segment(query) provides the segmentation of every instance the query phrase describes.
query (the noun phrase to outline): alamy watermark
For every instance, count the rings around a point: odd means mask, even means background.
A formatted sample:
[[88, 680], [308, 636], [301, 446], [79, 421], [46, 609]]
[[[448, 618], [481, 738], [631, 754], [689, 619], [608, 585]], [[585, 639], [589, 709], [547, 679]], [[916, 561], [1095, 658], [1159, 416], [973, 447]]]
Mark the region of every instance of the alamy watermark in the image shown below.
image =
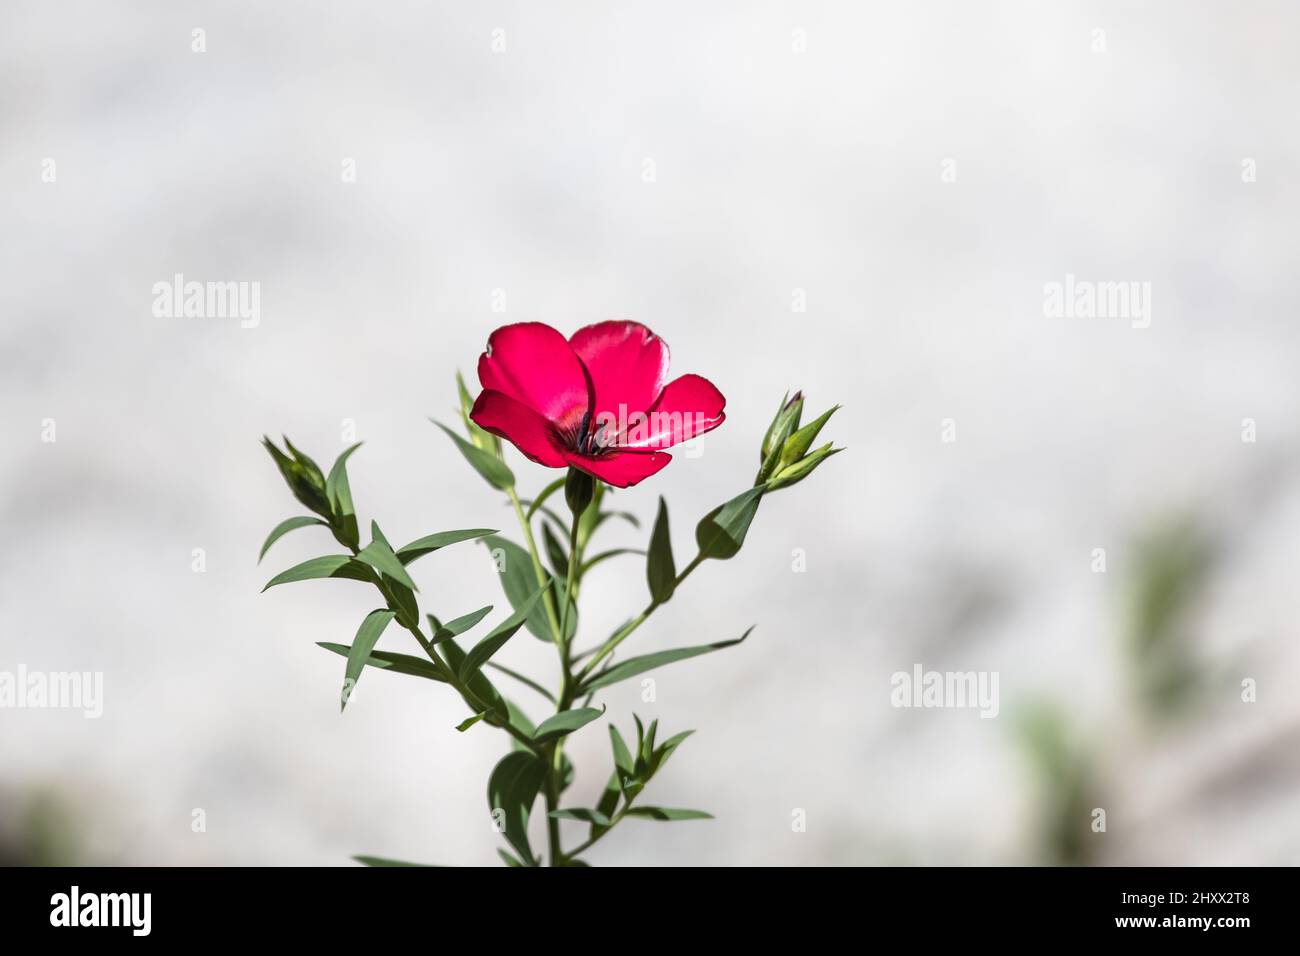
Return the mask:
[[51, 898], [50, 925], [54, 927], [129, 927], [135, 937], [148, 936], [151, 931], [151, 893], [82, 893], [78, 885], [73, 885], [68, 893], [56, 893]]
[[1077, 280], [1073, 273], [1067, 273], [1064, 282], [1050, 281], [1044, 285], [1043, 312], [1047, 318], [1112, 318], [1129, 320], [1133, 328], [1144, 329], [1151, 325], [1151, 283], [1146, 281], [1101, 281]]
[[914, 665], [911, 672], [897, 671], [891, 677], [891, 705], [897, 708], [928, 708], [978, 709], [981, 718], [995, 718], [999, 712], [999, 673], [984, 671], [952, 672], [926, 671], [920, 663]]
[[103, 672], [58, 672], [28, 671], [25, 665], [19, 664], [16, 671], [0, 671], [0, 709], [81, 709], [86, 719], [97, 719], [103, 715]]
[[235, 281], [213, 282], [186, 281], [183, 274], [176, 273], [170, 281], [162, 280], [154, 283], [152, 287], [153, 300], [152, 311], [154, 316], [160, 318], [238, 318], [242, 328], [256, 328], [260, 323], [260, 281]]

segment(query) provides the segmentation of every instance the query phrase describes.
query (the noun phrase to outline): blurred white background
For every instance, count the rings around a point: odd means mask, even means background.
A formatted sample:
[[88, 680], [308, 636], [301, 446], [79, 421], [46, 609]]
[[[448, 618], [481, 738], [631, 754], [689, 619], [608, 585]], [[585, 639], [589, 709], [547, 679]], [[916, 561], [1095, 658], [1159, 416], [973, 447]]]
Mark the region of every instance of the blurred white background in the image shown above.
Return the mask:
[[[650, 521], [659, 493], [671, 503], [678, 554], [689, 556], [695, 519], [751, 482], [762, 432], [785, 389], [803, 387], [812, 411], [843, 402], [826, 433], [850, 450], [764, 505], [740, 557], [706, 565], [626, 648], [628, 653], [731, 638], [758, 624], [746, 645], [658, 672], [657, 702], [643, 704], [633, 681], [606, 697], [625, 731], [634, 708], [670, 732], [698, 728], [652, 785], [654, 803], [712, 810], [711, 823], [628, 822], [589, 853], [591, 863], [1294, 863], [1300, 860], [1300, 696], [1294, 584], [1300, 528], [1300, 340], [1295, 283], [1300, 9], [1290, 2], [980, 3], [115, 3], [8, 0], [0, 10], [0, 508], [0, 669], [104, 671], [104, 717], [54, 710], [0, 710], [0, 829], [11, 857], [116, 863], [341, 864], [361, 852], [449, 864], [497, 863], [484, 786], [505, 739], [485, 728], [455, 733], [466, 708], [442, 687], [370, 671], [344, 717], [337, 714], [342, 662], [314, 642], [348, 642], [375, 598], [350, 581], [315, 582], [258, 593], [278, 569], [334, 548], [322, 531], [296, 531], [256, 565], [263, 536], [297, 507], [257, 442], [283, 432], [323, 463], [342, 450], [345, 418], [366, 442], [350, 464], [357, 507], [397, 541], [448, 528], [489, 525], [517, 537], [510, 512], [425, 418], [452, 419], [455, 370], [469, 375], [491, 329], [507, 321], [544, 320], [563, 330], [618, 316], [645, 321], [672, 345], [674, 373], [704, 373], [728, 395], [728, 421], [690, 457], [615, 500]], [[889, 676], [914, 666], [1000, 673], [1001, 714], [891, 708]], [[1185, 538], [1143, 557], [1181, 521], [1205, 539], [1206, 568], [1182, 578], [1177, 620], [1147, 657], [1131, 607], [1166, 553], [1187, 556]], [[427, 607], [446, 618], [502, 599], [482, 547], [462, 544], [414, 567]], [[202, 281], [259, 281], [262, 321], [154, 317], [152, 285], [177, 273]], [[1065, 278], [1152, 283], [1151, 327], [1116, 318], [1045, 318], [1043, 286]], [[637, 559], [605, 563], [585, 593], [583, 644], [601, 639], [646, 599]], [[610, 770], [603, 721], [570, 739], [579, 777], [568, 804], [590, 806]], [[1201, 675], [1175, 710], [1141, 692], [1173, 659]], [[521, 633], [501, 659], [550, 676], [553, 650]], [[555, 475], [512, 457], [529, 492]], [[643, 534], [621, 525], [610, 543], [641, 546]], [[1092, 807], [1107, 809], [1107, 833], [1089, 831]], [[1258, 702], [1241, 702], [1244, 678], [1258, 681]], [[207, 832], [191, 832], [192, 809], [206, 810]], [[410, 652], [395, 628], [380, 646]]]

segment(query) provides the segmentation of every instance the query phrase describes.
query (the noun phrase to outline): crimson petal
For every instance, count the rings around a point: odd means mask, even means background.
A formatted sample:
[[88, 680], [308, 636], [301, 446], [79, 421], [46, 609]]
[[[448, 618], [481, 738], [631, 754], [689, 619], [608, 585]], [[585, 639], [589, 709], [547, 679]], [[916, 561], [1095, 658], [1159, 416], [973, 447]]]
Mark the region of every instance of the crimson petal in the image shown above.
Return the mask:
[[644, 418], [629, 421], [626, 433], [617, 444], [621, 447], [640, 450], [663, 449], [706, 433], [725, 421], [725, 397], [710, 381], [698, 375], [688, 374], [674, 380], [666, 385], [658, 399]]
[[483, 388], [497, 391], [524, 404], [560, 427], [575, 427], [590, 404], [589, 382], [582, 364], [567, 341], [560, 332], [542, 323], [519, 323], [498, 328], [490, 335], [487, 351], [481, 355], [477, 369]]
[[537, 411], [504, 393], [488, 389], [479, 395], [470, 414], [471, 419], [482, 428], [511, 442], [529, 459], [549, 467], [562, 467], [567, 464], [566, 453], [555, 426]]
[[664, 468], [671, 460], [671, 455], [660, 452], [607, 451], [597, 456], [586, 456], [573, 453], [566, 454], [569, 464], [615, 487], [624, 488], [634, 485]]
[[612, 416], [612, 421], [622, 421], [632, 414], [647, 411], [659, 396], [669, 363], [669, 350], [667, 344], [643, 324], [629, 321], [606, 321], [579, 329], [568, 341], [589, 373], [593, 389], [592, 416]]

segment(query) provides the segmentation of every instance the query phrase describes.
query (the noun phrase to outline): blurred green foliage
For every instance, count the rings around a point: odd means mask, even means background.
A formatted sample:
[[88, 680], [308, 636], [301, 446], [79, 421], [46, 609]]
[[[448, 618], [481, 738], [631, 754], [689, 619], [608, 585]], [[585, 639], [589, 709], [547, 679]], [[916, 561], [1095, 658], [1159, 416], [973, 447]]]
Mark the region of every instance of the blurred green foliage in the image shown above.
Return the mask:
[[1203, 687], [1203, 677], [1192, 646], [1191, 618], [1197, 598], [1201, 595], [1212, 565], [1213, 549], [1209, 537], [1193, 520], [1184, 518], [1155, 527], [1137, 543], [1133, 577], [1127, 604], [1126, 650], [1140, 704], [1148, 716], [1161, 719], [1183, 715], [1195, 692]]

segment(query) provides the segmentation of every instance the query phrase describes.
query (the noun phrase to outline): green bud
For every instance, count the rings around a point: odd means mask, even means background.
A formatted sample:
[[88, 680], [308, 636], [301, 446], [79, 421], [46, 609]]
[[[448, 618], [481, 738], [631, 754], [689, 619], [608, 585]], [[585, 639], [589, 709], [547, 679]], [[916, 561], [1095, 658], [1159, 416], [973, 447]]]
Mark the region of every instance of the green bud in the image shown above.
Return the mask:
[[844, 450], [843, 448], [833, 448], [832, 443], [828, 443], [805, 457], [785, 466], [770, 479], [767, 484], [768, 490], [774, 490], [792, 485], [811, 474], [824, 460]]
[[264, 444], [294, 496], [309, 509], [322, 516], [332, 520], [332, 513], [325, 490], [325, 479], [315, 462], [297, 449], [285, 437], [284, 442], [293, 457], [286, 455], [272, 443], [269, 438], [264, 437]]
[[777, 465], [777, 470], [783, 469], [797, 462], [804, 457], [822, 428], [829, 419], [841, 406], [836, 405], [815, 420], [793, 432], [785, 441]]
[[786, 439], [799, 425], [804, 399], [801, 391], [797, 391], [793, 397], [784, 398], [763, 439], [759, 461], [765, 461], [773, 447], [780, 447]]
[[754, 485], [761, 484], [768, 479], [775, 470], [780, 453], [786, 441], [793, 431], [798, 428], [804, 401], [802, 393], [798, 390], [792, 398], [784, 398], [763, 439], [760, 454], [760, 468], [755, 480]]
[[576, 468], [570, 468], [566, 477], [565, 490], [566, 500], [571, 511], [576, 516], [580, 516], [586, 510], [594, 495], [594, 480], [592, 476]]

